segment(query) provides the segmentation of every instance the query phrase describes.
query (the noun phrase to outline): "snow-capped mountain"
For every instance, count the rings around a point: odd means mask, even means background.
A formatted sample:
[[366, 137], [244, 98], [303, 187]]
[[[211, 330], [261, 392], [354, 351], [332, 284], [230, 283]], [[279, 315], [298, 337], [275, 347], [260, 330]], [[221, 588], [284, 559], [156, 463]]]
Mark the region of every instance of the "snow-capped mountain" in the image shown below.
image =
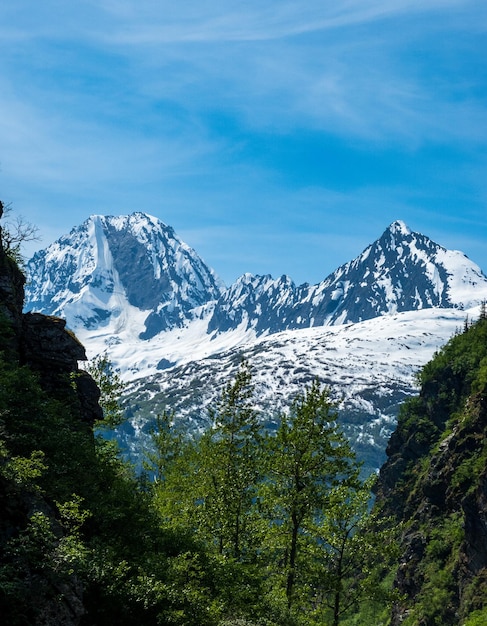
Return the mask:
[[223, 332], [243, 322], [259, 334], [284, 330], [356, 322], [392, 313], [435, 307], [469, 308], [478, 302], [477, 288], [485, 290], [487, 280], [479, 268], [460, 252], [447, 250], [423, 235], [413, 232], [401, 221], [393, 222], [378, 240], [369, 246], [354, 260], [340, 267], [316, 286], [302, 285], [297, 288], [287, 276], [274, 281], [271, 276], [255, 277], [246, 274], [220, 296], [209, 323], [209, 330]]
[[165, 408], [174, 411], [177, 419], [195, 429], [206, 421], [208, 406], [233, 374], [242, 356], [248, 359], [254, 371], [257, 403], [269, 424], [303, 386], [316, 376], [332, 387], [334, 396], [340, 401], [340, 420], [368, 470], [379, 466], [402, 399], [416, 391], [415, 374], [469, 317], [476, 317], [480, 303], [487, 299], [487, 279], [479, 268], [461, 252], [447, 250], [421, 234], [412, 232], [403, 222], [396, 221], [354, 260], [340, 267], [317, 285], [295, 285], [289, 277], [243, 275], [227, 289], [210, 268], [161, 221], [141, 213], [123, 217], [94, 216], [29, 261], [26, 309], [63, 316], [85, 345], [90, 358], [106, 351], [127, 382], [125, 402], [129, 419], [117, 435], [135, 459], [146, 444], [152, 417]]
[[26, 290], [26, 309], [64, 317], [73, 330], [94, 331], [105, 327], [114, 338], [135, 323], [137, 335], [144, 341], [163, 331], [181, 326], [194, 316], [194, 309], [220, 296], [223, 284], [190, 247], [178, 238], [171, 227], [150, 216], [139, 213], [124, 217], [93, 216], [47, 248], [35, 254], [26, 267], [29, 278]]
[[478, 267], [460, 252], [446, 250], [423, 235], [413, 232], [401, 221], [393, 222], [378, 240], [369, 246], [354, 260], [340, 267], [317, 285], [295, 285], [289, 277], [254, 276], [246, 273], [227, 289], [216, 275], [189, 246], [183, 243], [169, 226], [142, 212], [123, 217], [94, 216], [31, 259], [27, 267], [29, 278], [26, 294], [26, 309], [64, 317], [86, 346], [90, 356], [106, 350], [127, 379], [137, 376], [145, 376], [174, 365], [199, 359], [280, 331], [343, 324], [401, 312], [434, 307], [468, 309], [487, 297], [487, 279]]

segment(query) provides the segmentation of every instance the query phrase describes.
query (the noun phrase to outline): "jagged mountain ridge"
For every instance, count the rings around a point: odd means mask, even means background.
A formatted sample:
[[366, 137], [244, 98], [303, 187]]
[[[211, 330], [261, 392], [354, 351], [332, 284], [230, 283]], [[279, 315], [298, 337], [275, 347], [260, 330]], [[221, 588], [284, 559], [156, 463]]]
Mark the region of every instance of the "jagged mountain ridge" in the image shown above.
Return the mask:
[[388, 314], [433, 307], [466, 309], [478, 304], [487, 293], [487, 279], [478, 267], [460, 252], [446, 250], [423, 235], [413, 232], [401, 221], [393, 222], [378, 240], [369, 246], [354, 260], [340, 267], [317, 285], [295, 285], [287, 275], [277, 278], [245, 274], [227, 289], [213, 270], [176, 236], [172, 228], [143, 213], [135, 213], [129, 216], [115, 217], [93, 216], [73, 231], [33, 257], [27, 265], [29, 282], [26, 293], [26, 309], [63, 316], [93, 354], [109, 350], [114, 361], [129, 377], [147, 375], [164, 368], [210, 355], [280, 331], [357, 322]]
[[454, 307], [469, 308], [477, 302], [472, 296], [474, 287], [486, 286], [486, 279], [479, 268], [458, 251], [448, 251], [425, 236], [411, 231], [402, 221], [392, 223], [379, 239], [368, 247], [354, 260], [340, 267], [317, 285], [312, 286], [305, 284], [297, 287], [286, 275], [274, 281], [271, 276], [256, 277], [246, 274], [221, 295], [208, 326], [210, 331], [224, 331], [243, 322], [259, 334], [289, 329], [357, 322], [386, 314], [435, 307], [447, 308]]

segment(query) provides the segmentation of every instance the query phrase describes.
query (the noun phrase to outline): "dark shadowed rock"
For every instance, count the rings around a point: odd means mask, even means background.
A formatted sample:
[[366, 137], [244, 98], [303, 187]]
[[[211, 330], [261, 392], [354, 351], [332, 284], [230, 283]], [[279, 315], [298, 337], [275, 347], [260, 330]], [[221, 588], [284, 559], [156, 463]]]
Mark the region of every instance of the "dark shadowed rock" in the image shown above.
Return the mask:
[[37, 369], [41, 366], [45, 367], [47, 361], [50, 367], [69, 372], [77, 369], [78, 361], [86, 359], [86, 351], [75, 335], [66, 330], [66, 322], [59, 318], [48, 316], [38, 313], [28, 313], [23, 316], [23, 332], [22, 345], [25, 362]]

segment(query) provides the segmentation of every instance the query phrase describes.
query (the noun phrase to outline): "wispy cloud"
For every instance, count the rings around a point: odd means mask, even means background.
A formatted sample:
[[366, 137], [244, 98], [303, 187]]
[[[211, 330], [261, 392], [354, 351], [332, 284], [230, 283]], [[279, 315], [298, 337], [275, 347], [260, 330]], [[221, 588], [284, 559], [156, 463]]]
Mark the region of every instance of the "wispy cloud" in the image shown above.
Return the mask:
[[166, 2], [146, 2], [140, 3], [103, 0], [99, 6], [120, 22], [120, 28], [114, 33], [107, 34], [109, 39], [118, 43], [140, 45], [182, 42], [202, 42], [259, 41], [286, 38], [298, 35], [370, 23], [375, 21], [411, 15], [431, 14], [439, 10], [444, 11], [461, 9], [471, 3], [460, 0], [431, 0], [427, 3], [417, 0], [397, 0], [393, 3], [386, 0], [346, 0], [339, 3], [325, 3], [313, 0], [302, 3], [283, 1], [263, 4], [254, 0], [247, 1], [244, 6], [239, 2], [188, 2], [182, 5]]
[[[200, 107], [228, 111], [251, 128], [269, 128], [276, 132], [284, 132], [297, 125], [366, 139], [407, 141], [413, 146], [424, 138], [478, 141], [484, 134], [472, 131], [483, 124], [483, 107], [469, 94], [452, 104], [431, 88], [431, 73], [421, 74], [420, 47], [428, 38], [453, 36], [467, 26], [472, 27], [472, 6], [477, 4], [481, 15], [487, 13], [478, 3], [466, 3], [460, 0], [440, 0], [426, 3], [413, 0], [392, 3], [377, 1], [350, 1], [333, 6], [317, 2], [297, 3], [246, 3], [245, 8], [232, 11], [232, 4], [204, 3], [190, 10], [174, 7], [158, 12], [152, 2], [139, 14], [132, 3], [103, 5], [121, 20], [102, 37], [102, 45], [112, 46], [123, 55], [136, 56], [141, 90], [153, 97], [170, 98], [188, 108]], [[403, 33], [403, 20], [412, 21]], [[302, 38], [304, 33], [316, 33], [312, 38]], [[451, 82], [459, 80], [460, 75], [449, 76]]]
[[[472, 222], [487, 196], [484, 156], [487, 142], [487, 70], [485, 59], [487, 4], [482, 0], [412, 0], [274, 1], [194, 0], [179, 4], [168, 0], [87, 0], [83, 3], [19, 0], [0, 5], [0, 40], [3, 45], [0, 72], [0, 184], [11, 200], [16, 195], [45, 221], [47, 234], [58, 226], [48, 223], [48, 215], [59, 211], [61, 223], [75, 223], [89, 213], [141, 209], [158, 214], [177, 228], [193, 232], [212, 227], [203, 256], [235, 255], [237, 237], [247, 237], [241, 254], [263, 263], [259, 271], [275, 271], [280, 263], [299, 263], [299, 253], [283, 255], [278, 249], [290, 232], [302, 241], [326, 224], [337, 241], [361, 241], [360, 211], [365, 211], [371, 238], [393, 218], [412, 216], [428, 226], [441, 218], [441, 205], [454, 213], [454, 201], [468, 207]], [[337, 256], [341, 251], [317, 232], [316, 237]], [[429, 222], [419, 209], [423, 207], [434, 216]], [[343, 236], [344, 223], [355, 232]]]

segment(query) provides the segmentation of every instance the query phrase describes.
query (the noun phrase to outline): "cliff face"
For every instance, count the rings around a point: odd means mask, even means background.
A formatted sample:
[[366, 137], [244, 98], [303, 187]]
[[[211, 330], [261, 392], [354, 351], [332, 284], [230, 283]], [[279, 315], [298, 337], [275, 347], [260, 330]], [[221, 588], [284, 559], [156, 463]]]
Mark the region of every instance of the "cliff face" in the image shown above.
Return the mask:
[[[23, 314], [25, 278], [15, 262], [7, 255], [1, 244], [1, 229], [0, 232], [0, 320], [2, 324], [2, 336], [0, 340], [0, 349], [6, 349], [10, 358], [17, 359], [20, 365], [27, 365], [39, 374], [41, 387], [48, 392], [61, 396], [72, 393], [71, 381], [74, 381], [81, 419], [91, 425], [97, 420], [103, 417], [101, 409], [98, 403], [100, 392], [91, 377], [78, 367], [78, 362], [86, 360], [85, 349], [73, 334], [66, 330], [66, 323], [61, 319], [36, 313]], [[0, 202], [0, 219], [4, 208]]]
[[394, 583], [404, 599], [393, 607], [391, 625], [423, 626], [468, 624], [468, 615], [483, 615], [487, 603], [487, 321], [483, 315], [479, 321], [451, 340], [445, 347], [424, 369], [420, 377], [422, 385], [420, 396], [404, 406], [387, 450], [388, 460], [381, 470], [377, 493], [377, 505], [385, 512], [404, 524], [401, 542], [402, 554]]
[[86, 360], [85, 350], [73, 334], [66, 330], [64, 321], [36, 313], [22, 314], [25, 280], [17, 265], [0, 245], [0, 612], [5, 623], [62, 626], [78, 625], [85, 611], [83, 600], [83, 583], [68, 567], [60, 567], [59, 557], [65, 544], [77, 537], [62, 521], [62, 507], [90, 474], [94, 463], [94, 441], [92, 425], [104, 416], [98, 402], [100, 393], [93, 379], [78, 367], [78, 361]]

